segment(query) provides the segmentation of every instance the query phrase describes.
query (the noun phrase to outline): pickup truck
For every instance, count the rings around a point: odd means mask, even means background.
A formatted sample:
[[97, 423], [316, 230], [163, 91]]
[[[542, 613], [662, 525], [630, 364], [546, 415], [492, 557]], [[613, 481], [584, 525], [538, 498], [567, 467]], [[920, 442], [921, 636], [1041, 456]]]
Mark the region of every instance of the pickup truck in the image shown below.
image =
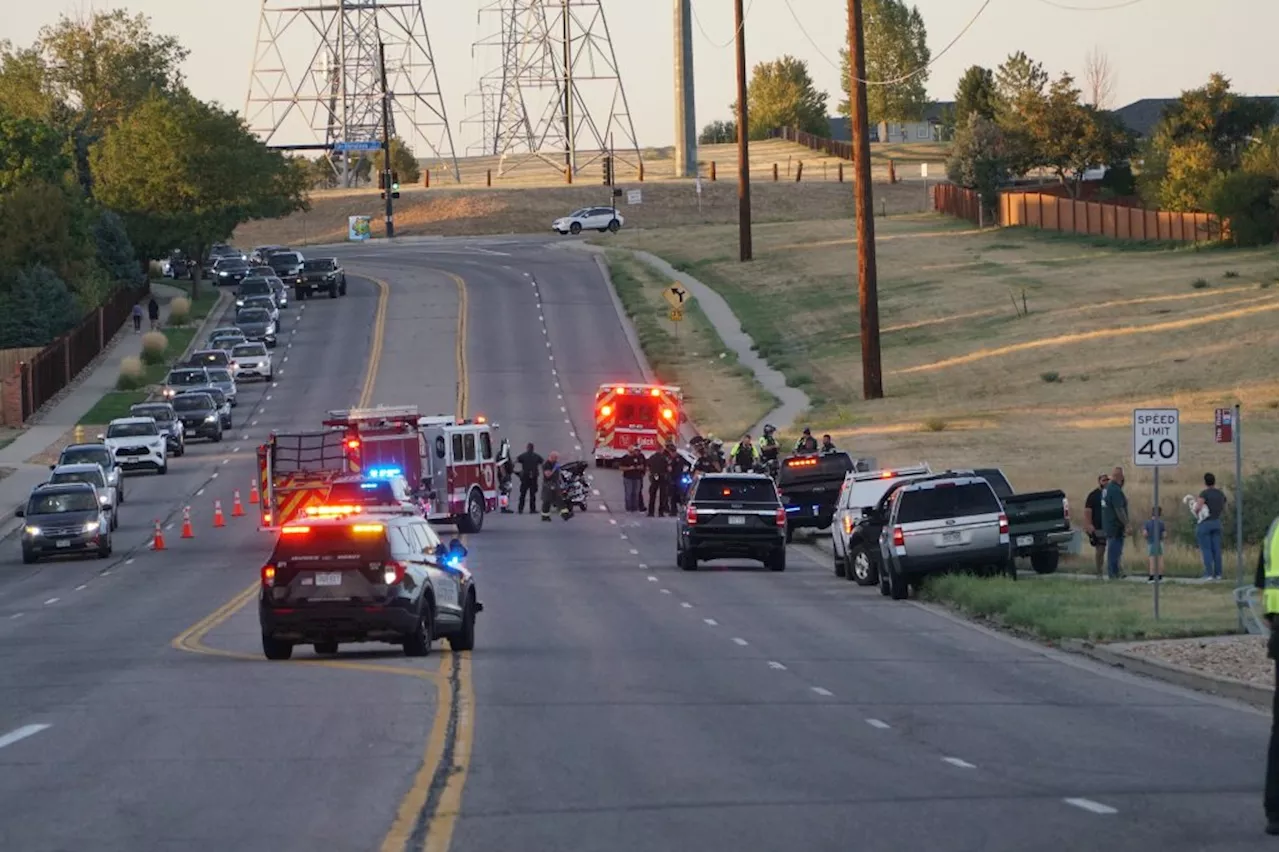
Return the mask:
[[874, 461], [865, 459], [855, 460], [846, 452], [839, 451], [830, 453], [793, 455], [782, 460], [778, 476], [778, 489], [787, 515], [786, 542], [792, 542], [794, 530], [798, 528], [828, 529], [832, 524], [842, 487], [848, 473], [855, 470], [869, 470], [874, 467]]
[[1057, 570], [1060, 555], [1059, 546], [1072, 538], [1068, 497], [1062, 490], [1053, 490], [1018, 494], [1000, 469], [986, 468], [967, 471], [950, 471], [954, 474], [971, 473], [987, 480], [1004, 506], [1010, 529], [1009, 534], [1015, 556], [1029, 558], [1033, 570], [1038, 574], [1051, 574]]

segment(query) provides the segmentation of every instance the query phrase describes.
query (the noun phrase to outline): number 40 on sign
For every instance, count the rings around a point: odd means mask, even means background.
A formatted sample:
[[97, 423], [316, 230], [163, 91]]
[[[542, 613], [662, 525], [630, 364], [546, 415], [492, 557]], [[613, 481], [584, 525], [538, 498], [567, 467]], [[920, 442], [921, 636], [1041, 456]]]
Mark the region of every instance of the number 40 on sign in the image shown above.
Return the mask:
[[1136, 466], [1154, 467], [1170, 467], [1179, 465], [1179, 411], [1175, 409], [1136, 409], [1133, 416], [1134, 462]]

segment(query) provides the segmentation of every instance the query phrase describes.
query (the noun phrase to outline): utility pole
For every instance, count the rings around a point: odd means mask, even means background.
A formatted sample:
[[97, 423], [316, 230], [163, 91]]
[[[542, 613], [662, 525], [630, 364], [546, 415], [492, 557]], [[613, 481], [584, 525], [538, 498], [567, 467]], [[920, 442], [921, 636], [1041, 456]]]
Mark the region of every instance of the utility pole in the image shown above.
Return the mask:
[[674, 0], [674, 14], [675, 130], [676, 134], [675, 157], [675, 177], [695, 177], [697, 173], [697, 134], [695, 118], [691, 0]]
[[572, 172], [573, 166], [575, 144], [572, 115], [572, 68], [573, 54], [572, 47], [571, 14], [569, 0], [562, 0], [563, 22], [563, 54], [564, 76], [563, 85], [564, 99], [563, 108], [565, 128], [566, 147], [565, 154], [565, 164]]
[[861, 355], [863, 371], [864, 399], [870, 400], [883, 398], [874, 223], [866, 87], [866, 67], [864, 47], [862, 0], [848, 0], [848, 34], [851, 76], [850, 101], [855, 204], [855, 225], [860, 316]]
[[395, 237], [393, 216], [391, 142], [390, 129], [390, 96], [387, 77], [384, 44], [379, 41], [379, 60], [382, 94], [382, 119], [383, 143], [382, 150], [384, 159], [383, 168], [384, 177], [385, 219], [386, 237], [391, 238]]
[[737, 96], [737, 115], [739, 222], [740, 262], [753, 260], [752, 246], [748, 128], [747, 86], [743, 0], [734, 0], [736, 52]]

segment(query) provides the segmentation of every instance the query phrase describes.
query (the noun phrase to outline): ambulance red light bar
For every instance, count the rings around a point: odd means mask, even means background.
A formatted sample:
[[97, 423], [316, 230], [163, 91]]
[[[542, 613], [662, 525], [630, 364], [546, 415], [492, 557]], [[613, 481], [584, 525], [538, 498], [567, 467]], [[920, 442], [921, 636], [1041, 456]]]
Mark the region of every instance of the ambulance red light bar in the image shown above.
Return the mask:
[[304, 508], [304, 513], [310, 517], [340, 517], [348, 515], [358, 514], [362, 511], [362, 507], [351, 505], [311, 505]]
[[310, 533], [312, 527], [303, 525], [287, 525], [281, 528], [281, 535], [301, 535]]
[[476, 424], [484, 424], [488, 421], [484, 415], [477, 415], [475, 419]]
[[818, 465], [818, 458], [799, 458], [797, 459], [790, 459], [785, 462], [786, 466], [791, 467], [809, 467]]
[[611, 415], [613, 410], [611, 405], [606, 404], [601, 406], [600, 411], [601, 415], [607, 417]]
[[661, 395], [661, 391], [658, 387], [654, 387], [649, 389], [650, 395], [654, 397], [657, 397]]
[[674, 413], [672, 409], [668, 408], [663, 408], [662, 415], [665, 420], [672, 420], [674, 417]]
[[346, 447], [349, 449], [357, 449], [361, 446], [361, 441], [357, 438], [353, 438], [346, 441]]

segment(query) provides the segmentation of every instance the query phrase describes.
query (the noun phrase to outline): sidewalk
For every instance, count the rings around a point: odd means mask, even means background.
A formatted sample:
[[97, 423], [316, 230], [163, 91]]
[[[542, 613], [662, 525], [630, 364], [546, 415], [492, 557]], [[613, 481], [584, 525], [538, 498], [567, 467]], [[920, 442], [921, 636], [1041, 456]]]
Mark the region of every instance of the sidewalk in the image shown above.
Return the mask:
[[[129, 322], [90, 367], [77, 376], [70, 387], [62, 392], [62, 398], [48, 407], [11, 443], [0, 450], [0, 466], [14, 471], [0, 480], [0, 536], [6, 535], [15, 509], [25, 501], [32, 488], [48, 479], [49, 471], [47, 464], [33, 464], [28, 461], [41, 454], [64, 438], [107, 392], [115, 391], [121, 358], [141, 353], [141, 334], [135, 334]], [[161, 305], [160, 316], [162, 328], [168, 320], [170, 299], [187, 294], [180, 289], [168, 284], [153, 282], [150, 289]], [[221, 314], [220, 302], [205, 319], [206, 324]], [[97, 436], [86, 434], [83, 440], [94, 441]], [[144, 319], [143, 334], [149, 323]]]

